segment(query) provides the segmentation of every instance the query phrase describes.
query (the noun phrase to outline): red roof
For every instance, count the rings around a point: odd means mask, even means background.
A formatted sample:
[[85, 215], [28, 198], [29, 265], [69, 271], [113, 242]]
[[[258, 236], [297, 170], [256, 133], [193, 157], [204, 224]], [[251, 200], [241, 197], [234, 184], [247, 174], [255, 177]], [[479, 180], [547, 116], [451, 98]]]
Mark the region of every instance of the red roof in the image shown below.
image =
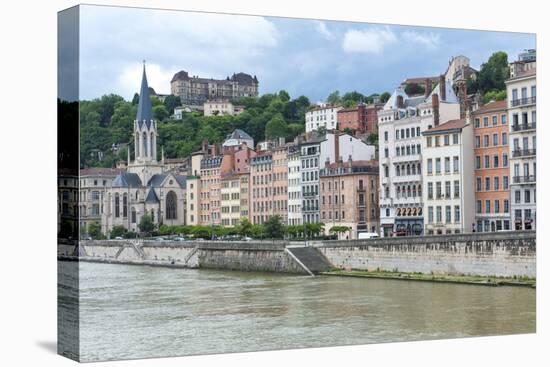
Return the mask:
[[493, 101], [486, 104], [481, 107], [472, 113], [476, 115], [484, 113], [489, 111], [506, 110], [507, 106], [507, 102], [506, 100], [503, 100], [499, 101]]
[[460, 129], [461, 129], [468, 124], [467, 123], [465, 119], [453, 119], [455, 120], [450, 120], [444, 123], [434, 127], [426, 131], [426, 133], [451, 130]]

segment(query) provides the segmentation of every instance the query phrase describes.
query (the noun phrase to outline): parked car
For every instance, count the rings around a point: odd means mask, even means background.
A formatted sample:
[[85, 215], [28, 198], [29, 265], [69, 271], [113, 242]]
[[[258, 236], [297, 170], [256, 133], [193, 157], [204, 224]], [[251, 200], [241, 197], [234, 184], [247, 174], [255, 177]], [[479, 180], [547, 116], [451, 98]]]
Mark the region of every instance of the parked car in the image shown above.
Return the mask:
[[243, 241], [248, 241], [246, 242], [250, 241], [254, 240], [250, 237], [245, 236], [245, 237], [242, 238]]
[[115, 240], [123, 240], [123, 237], [119, 236], [115, 237]]

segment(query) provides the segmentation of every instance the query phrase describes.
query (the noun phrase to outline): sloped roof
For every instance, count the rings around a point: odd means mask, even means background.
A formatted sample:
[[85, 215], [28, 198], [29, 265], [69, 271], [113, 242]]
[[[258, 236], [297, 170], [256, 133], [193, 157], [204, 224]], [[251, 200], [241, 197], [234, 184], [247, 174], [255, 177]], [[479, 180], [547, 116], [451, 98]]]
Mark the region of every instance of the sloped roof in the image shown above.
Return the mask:
[[160, 187], [161, 185], [164, 181], [167, 176], [167, 174], [156, 174], [152, 176], [151, 177], [146, 185], [149, 187]]
[[148, 128], [153, 120], [152, 107], [150, 97], [150, 93], [146, 76], [145, 65], [144, 65], [140, 92], [139, 96], [139, 100], [137, 112], [136, 119], [141, 125], [144, 121]]
[[187, 177], [182, 175], [176, 175], [174, 176], [176, 180], [182, 189], [186, 187], [186, 183]]
[[112, 183], [112, 187], [126, 187], [137, 188], [142, 186], [142, 184], [141, 180], [137, 174], [136, 173], [120, 172], [115, 178]]
[[480, 114], [485, 113], [491, 111], [505, 110], [507, 107], [507, 102], [506, 100], [503, 100], [499, 101], [493, 101], [486, 104], [482, 106], [472, 113], [475, 114]]
[[436, 133], [444, 131], [459, 130], [463, 128], [467, 125], [467, 121], [463, 118], [464, 119], [456, 119], [450, 120], [444, 123], [434, 127], [422, 133], [424, 135], [429, 135], [433, 133]]
[[251, 75], [244, 73], [240, 72], [238, 73], [233, 75], [231, 79], [233, 81], [235, 81], [239, 83], [240, 84], [253, 85], [257, 80], [255, 82], [255, 76], [254, 79]]
[[252, 140], [254, 139], [248, 134], [242, 130], [240, 129], [235, 129], [232, 133], [227, 136], [226, 139], [238, 139], [245, 140], [243, 139]]
[[157, 196], [155, 191], [153, 187], [150, 188], [145, 200], [146, 203], [159, 203], [160, 201]]
[[447, 81], [445, 81], [445, 85], [446, 99], [442, 100], [440, 95], [440, 83], [437, 84], [434, 88], [429, 96], [426, 100], [426, 102], [431, 101], [432, 95], [437, 95], [440, 97], [439, 100], [441, 102], [455, 103], [459, 103], [458, 97], [456, 95], [452, 87], [452, 86], [451, 82]]
[[179, 80], [189, 80], [189, 76], [187, 71], [182, 70], [174, 74], [173, 79], [172, 77], [171, 82], [173, 82]]

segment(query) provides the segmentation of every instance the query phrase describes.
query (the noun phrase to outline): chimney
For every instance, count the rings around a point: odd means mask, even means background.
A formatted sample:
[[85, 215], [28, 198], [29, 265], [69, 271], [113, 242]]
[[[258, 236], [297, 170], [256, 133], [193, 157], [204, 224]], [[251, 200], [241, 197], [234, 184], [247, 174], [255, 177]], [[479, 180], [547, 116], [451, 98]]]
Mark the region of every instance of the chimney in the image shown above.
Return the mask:
[[442, 101], [446, 101], [446, 86], [445, 77], [444, 75], [440, 75], [439, 88], [440, 86], [440, 100]]
[[339, 132], [337, 131], [335, 131], [334, 136], [334, 148], [335, 162], [338, 162], [340, 158], [339, 141]]
[[439, 98], [437, 94], [433, 94], [432, 97], [432, 107], [434, 119], [434, 126], [438, 126], [439, 124]]
[[397, 106], [398, 108], [402, 108], [404, 107], [404, 103], [403, 96], [399, 95], [397, 97]]
[[425, 84], [425, 97], [427, 98], [430, 94], [432, 90], [432, 86], [431, 79], [427, 78], [426, 77]]

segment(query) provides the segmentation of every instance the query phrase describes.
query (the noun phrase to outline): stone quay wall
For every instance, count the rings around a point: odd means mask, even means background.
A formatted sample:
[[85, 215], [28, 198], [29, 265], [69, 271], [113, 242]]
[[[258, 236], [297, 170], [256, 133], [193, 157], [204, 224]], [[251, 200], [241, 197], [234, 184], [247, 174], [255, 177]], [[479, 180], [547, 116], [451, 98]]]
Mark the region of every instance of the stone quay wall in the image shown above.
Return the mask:
[[428, 274], [497, 276], [511, 277], [518, 276], [536, 277], [536, 231], [511, 231], [505, 232], [440, 235], [421, 237], [400, 237], [344, 241], [328, 241], [311, 243], [327, 257], [334, 267], [343, 269], [395, 271], [404, 272], [418, 272]]
[[[536, 231], [506, 232], [441, 235], [421, 237], [402, 237], [338, 241], [309, 241], [308, 245], [316, 248], [324, 255], [334, 268], [377, 271], [418, 272], [428, 274], [494, 276], [512, 277], [517, 276], [536, 277]], [[60, 243], [58, 247], [58, 258], [66, 259], [115, 263], [153, 265], [192, 268], [199, 268], [308, 274], [288, 252], [286, 246], [297, 244], [284, 241], [257, 241], [245, 242], [203, 241], [180, 241], [93, 240], [69, 243]]]

